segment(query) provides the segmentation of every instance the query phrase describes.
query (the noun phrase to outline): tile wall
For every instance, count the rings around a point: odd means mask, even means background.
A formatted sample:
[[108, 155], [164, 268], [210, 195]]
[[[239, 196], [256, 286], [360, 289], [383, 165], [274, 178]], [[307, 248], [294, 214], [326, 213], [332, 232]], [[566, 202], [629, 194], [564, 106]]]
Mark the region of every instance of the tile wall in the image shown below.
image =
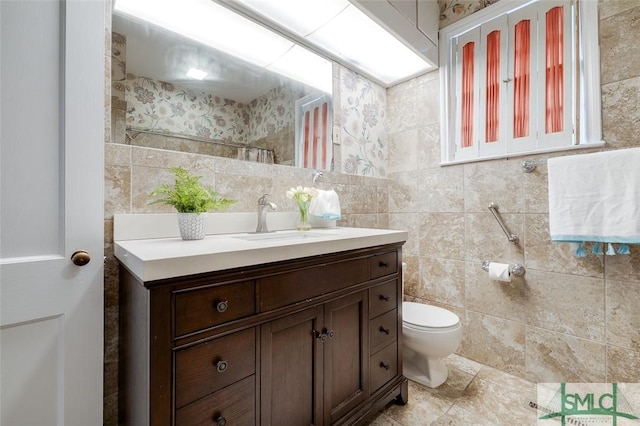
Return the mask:
[[[548, 222], [547, 169], [539, 166], [532, 174], [522, 173], [522, 157], [440, 167], [439, 73], [434, 72], [388, 89], [389, 185], [389, 224], [392, 229], [411, 229], [403, 254], [409, 265], [405, 288], [405, 297], [446, 307], [459, 315], [464, 321], [464, 338], [458, 353], [471, 359], [534, 381], [572, 382], [640, 382], [640, 247], [634, 246], [630, 256], [576, 258], [570, 245], [549, 242]], [[640, 146], [640, 46], [637, 42], [640, 31], [640, 5], [633, 1], [612, 0], [599, 2], [604, 141], [609, 149]], [[523, 264], [528, 268], [525, 277], [509, 283], [492, 282], [480, 266], [484, 259]], [[497, 203], [507, 227], [522, 239], [519, 247], [509, 243], [487, 207], [492, 202]], [[542, 159], [548, 156], [526, 157]]]

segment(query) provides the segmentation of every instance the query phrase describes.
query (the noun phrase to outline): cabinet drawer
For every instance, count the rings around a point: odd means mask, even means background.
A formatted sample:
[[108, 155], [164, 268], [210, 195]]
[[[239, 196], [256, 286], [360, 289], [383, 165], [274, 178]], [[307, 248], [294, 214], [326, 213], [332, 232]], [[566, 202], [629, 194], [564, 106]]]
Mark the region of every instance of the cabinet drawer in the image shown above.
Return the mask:
[[373, 256], [369, 259], [370, 267], [370, 278], [373, 279], [397, 273], [398, 262], [397, 259], [397, 251], [385, 253]]
[[210, 396], [197, 401], [176, 411], [176, 426], [197, 426], [201, 425], [214, 426], [218, 424], [224, 424], [238, 426], [252, 426], [256, 425], [255, 400], [255, 376], [250, 376], [215, 393]]
[[254, 328], [243, 331], [219, 338], [182, 350], [178, 350], [175, 355], [176, 387], [176, 407], [180, 407], [255, 373], [255, 341], [256, 337]]
[[398, 371], [397, 366], [397, 343], [395, 342], [370, 357], [370, 380], [371, 392], [374, 392], [397, 375]]
[[260, 280], [260, 311], [264, 312], [298, 302], [367, 281], [368, 277], [368, 258], [359, 258], [351, 260], [322, 265], [264, 278]]
[[374, 287], [369, 290], [369, 306], [370, 318], [373, 318], [392, 309], [395, 309], [397, 304], [397, 279]]
[[395, 309], [375, 318], [370, 321], [370, 327], [369, 331], [370, 335], [370, 353], [373, 354], [377, 352], [384, 347], [394, 342], [397, 338], [397, 310]]
[[175, 293], [175, 335], [179, 336], [254, 314], [255, 310], [255, 286], [254, 281], [246, 281], [237, 283]]

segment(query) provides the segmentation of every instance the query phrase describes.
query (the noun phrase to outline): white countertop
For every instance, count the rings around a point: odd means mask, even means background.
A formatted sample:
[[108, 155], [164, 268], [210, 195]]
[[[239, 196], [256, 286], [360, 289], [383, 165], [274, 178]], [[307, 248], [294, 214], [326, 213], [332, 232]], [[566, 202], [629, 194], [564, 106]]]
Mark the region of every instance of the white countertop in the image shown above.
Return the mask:
[[358, 228], [320, 228], [309, 231], [279, 231], [267, 234], [240, 233], [236, 234], [209, 235], [202, 240], [185, 241], [178, 237], [115, 241], [115, 255], [140, 281], [149, 281], [280, 261], [407, 241], [407, 231]]

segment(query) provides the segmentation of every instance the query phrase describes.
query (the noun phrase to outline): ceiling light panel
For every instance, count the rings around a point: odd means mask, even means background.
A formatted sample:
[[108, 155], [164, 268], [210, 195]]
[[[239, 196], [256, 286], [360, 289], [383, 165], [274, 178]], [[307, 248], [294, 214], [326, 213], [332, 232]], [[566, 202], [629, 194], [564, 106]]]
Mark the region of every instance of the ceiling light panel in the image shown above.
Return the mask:
[[116, 12], [138, 18], [167, 29], [230, 54], [261, 66], [265, 66], [273, 62], [293, 47], [294, 43], [210, 0], [117, 0], [114, 8]]
[[353, 6], [349, 6], [331, 21], [308, 37], [309, 41], [323, 47], [331, 52], [335, 52], [345, 61], [352, 64], [377, 78], [388, 85], [432, 68], [428, 63], [359, 10]]
[[241, 4], [299, 36], [304, 37], [316, 30], [328, 22], [351, 4], [346, 0], [273, 0], [269, 1], [263, 0], [235, 0], [232, 2]]

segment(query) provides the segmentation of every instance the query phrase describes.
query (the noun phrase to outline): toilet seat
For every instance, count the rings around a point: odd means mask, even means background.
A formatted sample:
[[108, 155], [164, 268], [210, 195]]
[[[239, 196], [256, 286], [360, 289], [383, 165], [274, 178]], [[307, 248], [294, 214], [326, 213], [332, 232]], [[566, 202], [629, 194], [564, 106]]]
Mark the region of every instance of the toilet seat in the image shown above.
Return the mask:
[[415, 329], [428, 329], [442, 331], [458, 328], [460, 325], [459, 317], [454, 313], [442, 308], [435, 306], [411, 302], [403, 302], [403, 322], [405, 325]]

